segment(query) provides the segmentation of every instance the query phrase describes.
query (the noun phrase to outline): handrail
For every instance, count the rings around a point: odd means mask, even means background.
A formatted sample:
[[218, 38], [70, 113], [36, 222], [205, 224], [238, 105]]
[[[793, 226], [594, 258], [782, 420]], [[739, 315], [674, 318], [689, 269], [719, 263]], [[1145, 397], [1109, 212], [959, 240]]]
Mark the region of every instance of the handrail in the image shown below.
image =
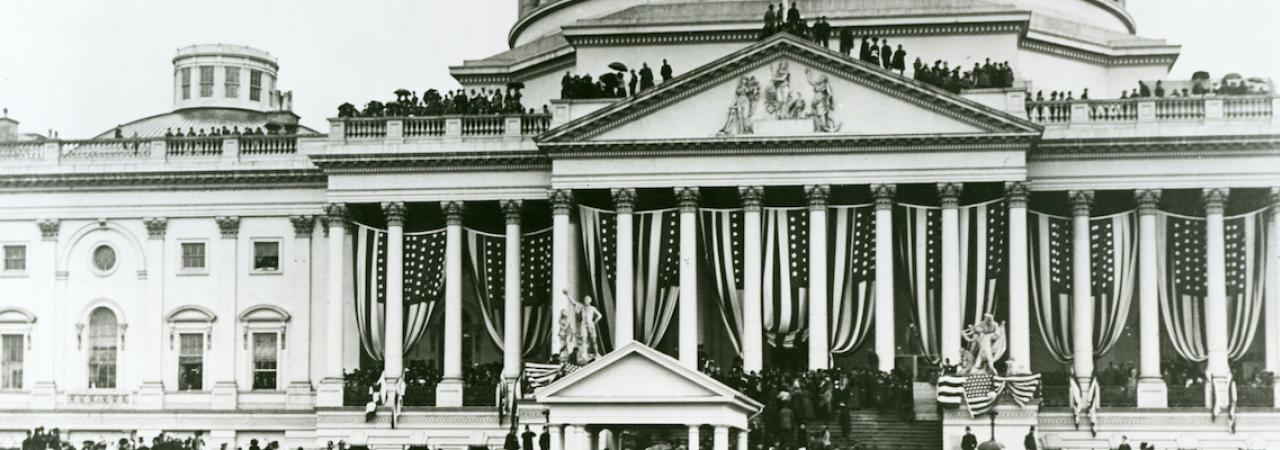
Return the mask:
[[1233, 96], [1151, 97], [1115, 99], [1061, 100], [1029, 100], [1024, 103], [1028, 119], [1042, 124], [1119, 123], [1191, 121], [1226, 119], [1277, 119], [1275, 111], [1280, 103], [1280, 96], [1268, 95]]
[[484, 114], [478, 115], [391, 116], [381, 117], [342, 117], [329, 119], [334, 132], [330, 133], [331, 139], [380, 140], [378, 139], [397, 140], [407, 138], [434, 138], [471, 136], [482, 137], [517, 136], [535, 136], [550, 129], [551, 114]]

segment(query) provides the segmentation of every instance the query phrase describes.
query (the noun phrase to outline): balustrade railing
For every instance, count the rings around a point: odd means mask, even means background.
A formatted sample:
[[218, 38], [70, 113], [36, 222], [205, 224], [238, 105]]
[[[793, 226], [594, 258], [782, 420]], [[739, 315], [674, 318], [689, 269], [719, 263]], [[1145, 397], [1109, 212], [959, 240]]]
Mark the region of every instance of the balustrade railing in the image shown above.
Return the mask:
[[351, 138], [380, 138], [386, 136], [386, 118], [350, 118], [344, 120], [344, 132], [346, 137]]
[[1028, 116], [1031, 120], [1042, 123], [1064, 123], [1070, 120], [1071, 116], [1071, 106], [1070, 102], [1062, 101], [1033, 101], [1028, 103]]
[[74, 392], [70, 392], [65, 395], [65, 403], [76, 406], [87, 407], [111, 407], [124, 405], [128, 405], [132, 403], [132, 395], [126, 392], [108, 391], [92, 391]]
[[0, 142], [0, 160], [5, 160], [9, 161], [18, 160], [39, 160], [43, 159], [43, 151], [44, 143], [36, 141], [21, 141], [19, 142]]
[[462, 116], [461, 133], [464, 136], [497, 136], [505, 133], [505, 121], [503, 116]]
[[479, 115], [457, 116], [404, 117], [347, 118], [331, 119], [333, 130], [330, 138], [339, 139], [386, 139], [393, 141], [409, 138], [463, 137], [535, 136], [551, 128], [551, 116], [547, 114], [532, 114], [530, 115]]
[[1177, 120], [1200, 119], [1205, 118], [1205, 103], [1203, 99], [1197, 98], [1166, 98], [1155, 101], [1155, 110], [1156, 118], [1160, 120]]
[[170, 157], [199, 157], [218, 156], [222, 154], [224, 137], [220, 136], [204, 136], [200, 137], [170, 137], [166, 138], [166, 155]]
[[1241, 407], [1263, 407], [1270, 408], [1274, 406], [1274, 390], [1272, 386], [1237, 386], [1237, 405]]
[[1274, 112], [1280, 97], [1266, 96], [1205, 96], [1199, 97], [1132, 98], [1124, 99], [1088, 100], [1027, 101], [1026, 110], [1029, 120], [1043, 124], [1136, 123], [1162, 121], [1200, 121], [1212, 119], [1275, 119]]
[[150, 142], [145, 139], [130, 139], [72, 140], [65, 140], [59, 141], [61, 148], [61, 158], [65, 160], [123, 159], [146, 158], [150, 156]]
[[529, 115], [521, 117], [521, 133], [527, 135], [535, 135], [540, 134], [550, 129], [551, 115]]
[[447, 130], [444, 117], [412, 117], [403, 119], [404, 123], [404, 137], [443, 136]]
[[1245, 96], [1243, 97], [1223, 97], [1223, 115], [1227, 118], [1255, 118], [1272, 117], [1274, 113], [1273, 109], [1274, 105], [1272, 97], [1266, 96]]
[[1088, 101], [1087, 105], [1089, 116], [1089, 121], [1094, 122], [1134, 122], [1138, 120], [1138, 106], [1137, 102], [1132, 100], [1123, 99], [1121, 100], [1106, 100]]
[[254, 135], [252, 136], [241, 136], [238, 138], [239, 148], [240, 155], [269, 155], [292, 154], [297, 153], [297, 136], [289, 135]]

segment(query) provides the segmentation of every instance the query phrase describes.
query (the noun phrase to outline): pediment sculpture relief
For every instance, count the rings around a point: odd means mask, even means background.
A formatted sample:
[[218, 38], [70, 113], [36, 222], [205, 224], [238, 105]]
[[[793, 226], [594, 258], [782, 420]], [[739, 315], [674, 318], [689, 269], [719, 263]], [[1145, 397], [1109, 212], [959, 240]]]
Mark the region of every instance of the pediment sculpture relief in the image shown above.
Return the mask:
[[[805, 69], [806, 80], [811, 88], [810, 100], [806, 101], [801, 92], [792, 89], [788, 61], [780, 61], [770, 67], [769, 84], [763, 90], [764, 111], [770, 121], [779, 122], [812, 121], [812, 132], [831, 133], [838, 132], [843, 124], [832, 117], [835, 104], [833, 91], [827, 75]], [[724, 125], [716, 136], [733, 136], [755, 134], [756, 113], [762, 90], [755, 76], [748, 75], [740, 78]], [[795, 129], [791, 125], [783, 129]]]

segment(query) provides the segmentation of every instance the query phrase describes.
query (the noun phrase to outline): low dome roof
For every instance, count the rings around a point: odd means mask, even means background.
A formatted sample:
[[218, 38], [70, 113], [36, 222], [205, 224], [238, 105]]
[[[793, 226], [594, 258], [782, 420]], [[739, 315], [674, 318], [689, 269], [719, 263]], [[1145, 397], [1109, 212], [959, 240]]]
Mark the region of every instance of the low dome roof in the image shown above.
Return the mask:
[[[215, 128], [225, 127], [229, 129], [238, 128], [242, 130], [260, 127], [265, 128], [270, 116], [275, 113], [229, 108], [189, 108], [165, 113], [136, 120], [120, 126], [123, 137], [133, 137], [135, 132], [139, 137], [163, 137], [167, 130], [184, 131], [192, 129], [198, 132], [202, 129], [208, 132]], [[297, 134], [319, 134], [319, 132], [298, 124]], [[96, 136], [96, 139], [113, 137], [117, 128], [113, 127]]]

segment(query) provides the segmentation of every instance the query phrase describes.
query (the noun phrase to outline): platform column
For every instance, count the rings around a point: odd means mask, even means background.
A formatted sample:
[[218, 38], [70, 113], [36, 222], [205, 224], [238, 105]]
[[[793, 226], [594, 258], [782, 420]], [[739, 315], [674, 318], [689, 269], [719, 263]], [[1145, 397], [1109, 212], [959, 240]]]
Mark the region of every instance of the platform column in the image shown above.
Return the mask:
[[1228, 315], [1226, 293], [1226, 272], [1224, 216], [1225, 206], [1229, 193], [1228, 189], [1204, 189], [1203, 196], [1206, 218], [1206, 283], [1205, 320], [1206, 334], [1205, 338], [1208, 355], [1208, 369], [1215, 382], [1219, 382], [1219, 377], [1227, 377], [1230, 373], [1228, 362]]
[[676, 188], [675, 192], [679, 206], [679, 225], [680, 229], [679, 250], [680, 254], [679, 263], [680, 294], [679, 301], [679, 326], [680, 330], [678, 355], [680, 361], [684, 366], [695, 369], [698, 367], [698, 347], [699, 343], [697, 265], [698, 256], [697, 247], [697, 216], [699, 192], [696, 188]]
[[[552, 189], [548, 193], [552, 211], [552, 220], [553, 226], [552, 235], [552, 316], [553, 324], [557, 323], [562, 315], [567, 301], [563, 293], [569, 290], [570, 270], [572, 263], [570, 252], [573, 236], [570, 232], [571, 227], [570, 214], [572, 210], [573, 198], [572, 191], [568, 189]], [[551, 354], [559, 354], [562, 345], [559, 333], [551, 332]]]
[[699, 450], [700, 434], [700, 425], [688, 425], [688, 437], [687, 450]]
[[615, 331], [614, 348], [619, 348], [634, 340], [634, 266], [633, 210], [637, 192], [633, 189], [613, 189], [611, 193], [614, 201], [616, 217], [615, 224], [616, 263], [615, 288]]
[[1091, 284], [1090, 210], [1094, 195], [1092, 191], [1071, 191], [1067, 194], [1071, 200], [1073, 238], [1072, 272], [1073, 332], [1072, 342], [1073, 348], [1073, 365], [1077, 379], [1083, 387], [1087, 387], [1094, 377], [1093, 344], [1093, 306]]
[[875, 201], [875, 320], [875, 354], [878, 360], [879, 370], [883, 372], [892, 372], [895, 367], [896, 350], [894, 296], [893, 217], [893, 199], [896, 189], [894, 184], [877, 184], [870, 187]]
[[762, 252], [761, 217], [764, 188], [759, 186], [739, 187], [744, 210], [743, 217], [743, 246], [743, 372], [748, 373], [759, 373], [763, 367], [762, 283]]
[[942, 356], [946, 364], [961, 365], [961, 333], [963, 318], [959, 276], [960, 270], [958, 205], [962, 187], [961, 183], [939, 183], [937, 187], [941, 206], [941, 346]]
[[827, 260], [827, 210], [830, 188], [826, 185], [812, 185], [804, 187], [809, 207], [809, 302], [808, 317], [809, 323], [808, 366], [810, 370], [824, 370], [830, 367], [830, 355], [828, 329]]
[[[346, 245], [347, 228], [349, 224], [346, 205], [340, 204], [328, 204], [325, 208], [328, 225], [328, 236], [326, 260], [327, 264], [326, 276], [327, 282], [325, 313], [325, 330], [344, 330], [345, 295], [348, 286], [345, 282], [346, 264], [351, 261]], [[343, 366], [343, 333], [339, 332], [322, 333], [323, 368], [321, 381], [317, 394], [317, 407], [341, 407], [343, 402], [344, 375]]]
[[1008, 243], [1009, 267], [1008, 281], [1009, 285], [1009, 319], [1008, 332], [1010, 339], [1009, 347], [1010, 357], [1021, 369], [1029, 371], [1031, 359], [1029, 298], [1028, 255], [1027, 203], [1029, 194], [1026, 183], [1021, 181], [1006, 183], [1006, 199], [1008, 207], [1008, 223], [1009, 239]]
[[508, 381], [516, 380], [521, 372], [523, 347], [522, 340], [523, 317], [521, 275], [521, 226], [522, 202], [518, 200], [500, 201], [504, 214], [506, 223], [505, 248], [505, 286], [503, 352], [504, 367], [502, 377]]
[[388, 202], [381, 205], [387, 224], [387, 254], [384, 347], [384, 378], [387, 382], [388, 389], [393, 389], [403, 376], [404, 366], [403, 332], [404, 308], [403, 292], [403, 223], [405, 211], [404, 202]]
[[1160, 321], [1158, 295], [1159, 286], [1158, 281], [1156, 222], [1161, 190], [1139, 190], [1134, 192], [1138, 210], [1138, 234], [1139, 240], [1138, 255], [1139, 273], [1140, 355], [1139, 376], [1137, 390], [1137, 406], [1147, 408], [1167, 408], [1167, 388], [1161, 375], [1160, 366]]
[[444, 343], [444, 359], [442, 381], [437, 385], [436, 406], [458, 407], [463, 404], [462, 341], [462, 232], [464, 204], [460, 201], [449, 201], [442, 204], [446, 219], [445, 280]]

